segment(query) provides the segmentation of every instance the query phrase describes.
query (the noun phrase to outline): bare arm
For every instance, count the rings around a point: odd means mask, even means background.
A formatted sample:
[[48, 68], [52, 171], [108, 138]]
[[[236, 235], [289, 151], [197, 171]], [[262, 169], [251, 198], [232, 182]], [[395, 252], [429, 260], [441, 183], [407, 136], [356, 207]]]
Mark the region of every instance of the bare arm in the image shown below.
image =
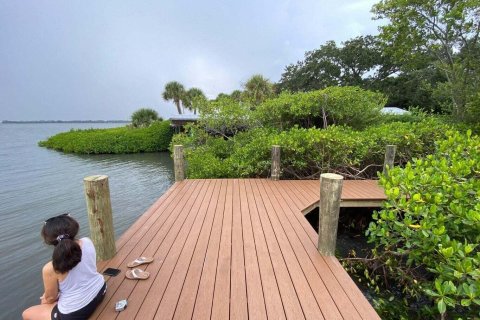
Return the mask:
[[41, 304], [49, 303], [48, 304], [56, 302], [58, 299], [58, 280], [57, 275], [53, 268], [51, 261], [43, 267], [42, 272], [44, 287], [45, 292], [41, 298]]

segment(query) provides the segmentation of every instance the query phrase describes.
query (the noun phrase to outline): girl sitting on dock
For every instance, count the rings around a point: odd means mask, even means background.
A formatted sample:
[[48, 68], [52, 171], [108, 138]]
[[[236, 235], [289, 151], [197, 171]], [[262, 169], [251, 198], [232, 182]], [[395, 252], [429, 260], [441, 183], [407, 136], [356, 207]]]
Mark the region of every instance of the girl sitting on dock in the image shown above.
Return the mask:
[[41, 233], [46, 244], [54, 246], [52, 258], [43, 268], [42, 273], [45, 293], [40, 297], [41, 303], [25, 310], [22, 315], [24, 320], [71, 319], [87, 319], [102, 301], [106, 292], [106, 284], [102, 275], [97, 272], [96, 265], [96, 253], [92, 241], [88, 238], [76, 239], [79, 229], [79, 223], [67, 214], [64, 214], [45, 220]]

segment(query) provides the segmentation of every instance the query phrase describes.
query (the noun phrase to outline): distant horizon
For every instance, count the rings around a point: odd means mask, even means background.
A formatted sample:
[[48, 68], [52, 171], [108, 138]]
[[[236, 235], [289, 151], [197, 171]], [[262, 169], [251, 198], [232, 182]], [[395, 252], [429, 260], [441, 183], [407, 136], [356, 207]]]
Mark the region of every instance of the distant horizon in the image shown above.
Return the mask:
[[97, 119], [93, 120], [2, 120], [1, 123], [53, 123], [129, 123], [132, 121], [130, 120], [104, 120]]

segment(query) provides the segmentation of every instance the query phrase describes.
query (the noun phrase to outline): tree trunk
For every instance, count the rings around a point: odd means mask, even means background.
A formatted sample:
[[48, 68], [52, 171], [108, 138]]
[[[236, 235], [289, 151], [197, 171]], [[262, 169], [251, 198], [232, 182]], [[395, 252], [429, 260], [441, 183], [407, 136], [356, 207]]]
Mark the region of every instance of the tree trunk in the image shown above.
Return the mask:
[[180, 101], [176, 100], [175, 101], [175, 106], [176, 104], [178, 114], [182, 114], [182, 111], [180, 105]]

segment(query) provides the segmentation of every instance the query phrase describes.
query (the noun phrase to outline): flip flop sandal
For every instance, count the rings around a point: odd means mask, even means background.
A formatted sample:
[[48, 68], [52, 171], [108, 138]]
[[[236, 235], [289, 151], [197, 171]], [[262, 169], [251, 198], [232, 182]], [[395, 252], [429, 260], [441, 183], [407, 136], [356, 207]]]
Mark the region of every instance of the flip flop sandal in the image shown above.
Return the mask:
[[146, 271], [136, 268], [134, 269], [128, 270], [126, 273], [126, 278], [134, 280], [147, 280], [150, 275], [150, 273]]
[[154, 259], [150, 257], [140, 257], [127, 264], [127, 267], [132, 268], [136, 267], [143, 264], [147, 264], [153, 262]]

